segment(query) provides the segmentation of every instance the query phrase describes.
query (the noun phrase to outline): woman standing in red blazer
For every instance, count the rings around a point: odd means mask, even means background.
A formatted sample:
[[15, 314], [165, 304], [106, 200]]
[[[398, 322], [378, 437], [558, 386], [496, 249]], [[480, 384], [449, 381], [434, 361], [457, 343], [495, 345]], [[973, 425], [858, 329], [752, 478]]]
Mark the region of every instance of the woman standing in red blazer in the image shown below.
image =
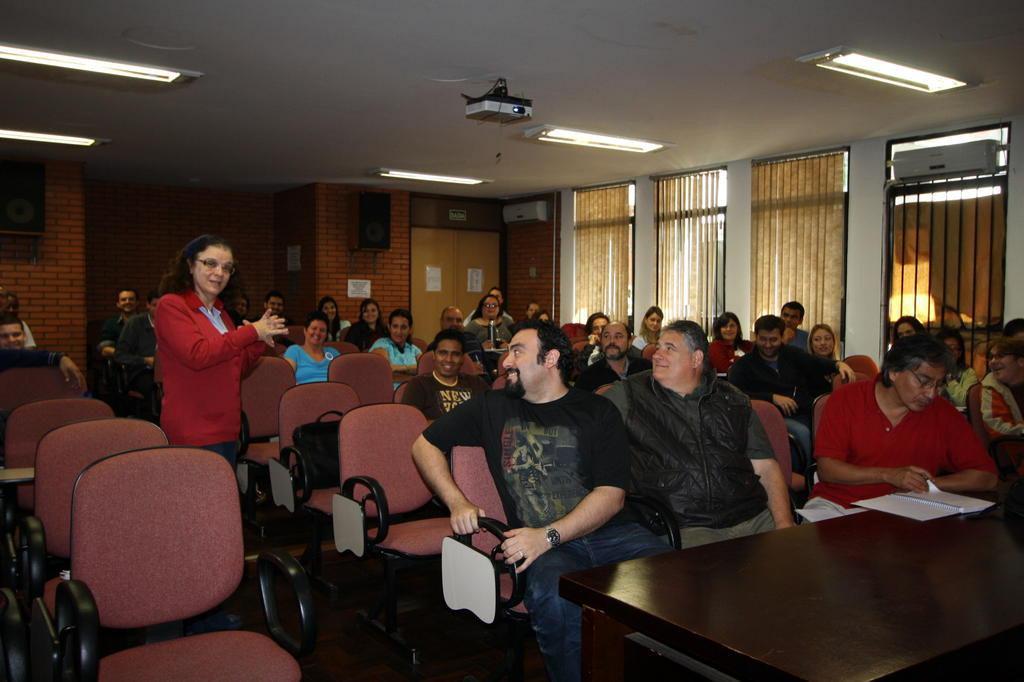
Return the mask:
[[220, 453], [234, 466], [237, 450], [241, 408], [240, 381], [275, 335], [285, 331], [284, 321], [268, 311], [256, 322], [236, 328], [224, 307], [223, 300], [233, 301], [239, 293], [238, 271], [231, 246], [223, 238], [204, 234], [187, 244], [172, 262], [160, 285], [161, 298], [155, 321], [157, 344], [157, 362], [162, 369], [164, 391], [161, 424], [171, 444], [202, 447]]

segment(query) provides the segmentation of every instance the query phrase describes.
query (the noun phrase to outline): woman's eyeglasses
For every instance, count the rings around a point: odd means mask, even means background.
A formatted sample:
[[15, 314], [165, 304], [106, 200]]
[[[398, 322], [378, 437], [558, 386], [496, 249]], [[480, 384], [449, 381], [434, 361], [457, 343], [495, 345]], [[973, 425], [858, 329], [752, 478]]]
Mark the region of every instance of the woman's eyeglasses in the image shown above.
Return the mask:
[[232, 262], [221, 263], [215, 259], [197, 259], [197, 262], [203, 265], [205, 269], [211, 271], [215, 270], [219, 267], [224, 273], [230, 276], [235, 272], [235, 266]]

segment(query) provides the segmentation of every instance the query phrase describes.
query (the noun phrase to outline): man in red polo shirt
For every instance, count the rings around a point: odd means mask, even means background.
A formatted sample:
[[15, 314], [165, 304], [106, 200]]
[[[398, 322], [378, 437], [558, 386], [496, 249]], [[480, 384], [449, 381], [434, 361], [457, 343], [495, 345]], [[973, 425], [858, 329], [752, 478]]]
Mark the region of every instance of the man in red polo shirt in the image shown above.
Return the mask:
[[900, 338], [885, 356], [879, 377], [875, 382], [863, 381], [841, 387], [830, 396], [815, 438], [815, 450], [819, 479], [805, 508], [841, 510], [859, 500], [882, 496], [899, 490], [926, 491], [929, 479], [941, 489], [949, 491], [977, 491], [995, 489], [997, 482], [995, 467], [965, 420], [950, 403], [938, 396], [948, 374], [953, 368], [953, 359], [943, 343], [926, 334]]

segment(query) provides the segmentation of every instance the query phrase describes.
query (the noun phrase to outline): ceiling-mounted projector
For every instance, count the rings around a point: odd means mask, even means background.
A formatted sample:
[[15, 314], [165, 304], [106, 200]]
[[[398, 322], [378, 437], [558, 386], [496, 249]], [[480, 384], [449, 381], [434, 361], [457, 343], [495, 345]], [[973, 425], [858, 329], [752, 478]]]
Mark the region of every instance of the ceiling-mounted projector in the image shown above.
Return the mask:
[[529, 120], [532, 115], [532, 100], [524, 98], [514, 97], [508, 95], [507, 81], [503, 78], [499, 78], [488, 92], [478, 97], [473, 97], [462, 95], [466, 100], [466, 118], [475, 120], [505, 124]]

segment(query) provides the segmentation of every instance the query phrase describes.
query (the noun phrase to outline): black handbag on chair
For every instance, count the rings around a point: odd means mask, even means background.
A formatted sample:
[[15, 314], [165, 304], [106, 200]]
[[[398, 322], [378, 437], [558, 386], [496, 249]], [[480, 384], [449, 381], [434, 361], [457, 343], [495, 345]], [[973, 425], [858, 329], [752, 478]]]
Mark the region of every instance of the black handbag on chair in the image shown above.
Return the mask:
[[325, 417], [332, 415], [343, 416], [339, 411], [327, 411], [318, 417], [317, 421], [296, 427], [293, 433], [293, 447], [296, 452], [297, 465], [301, 468], [301, 476], [302, 488], [306, 491], [332, 487], [340, 485], [339, 452], [339, 430], [340, 420], [323, 421]]

